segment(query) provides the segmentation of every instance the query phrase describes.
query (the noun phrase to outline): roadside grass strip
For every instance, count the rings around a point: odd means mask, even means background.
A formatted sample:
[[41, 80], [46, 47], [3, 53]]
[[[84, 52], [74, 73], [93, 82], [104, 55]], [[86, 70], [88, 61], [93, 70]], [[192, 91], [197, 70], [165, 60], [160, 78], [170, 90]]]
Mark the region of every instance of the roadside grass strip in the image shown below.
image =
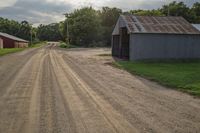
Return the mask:
[[133, 74], [135, 74], [146, 78], [157, 82], [165, 86], [171, 87], [196, 96], [200, 96], [200, 61], [192, 62], [168, 62], [158, 63], [152, 62], [154, 63], [148, 62], [139, 62], [121, 61], [117, 61], [112, 64], [112, 65], [118, 68], [124, 69]]

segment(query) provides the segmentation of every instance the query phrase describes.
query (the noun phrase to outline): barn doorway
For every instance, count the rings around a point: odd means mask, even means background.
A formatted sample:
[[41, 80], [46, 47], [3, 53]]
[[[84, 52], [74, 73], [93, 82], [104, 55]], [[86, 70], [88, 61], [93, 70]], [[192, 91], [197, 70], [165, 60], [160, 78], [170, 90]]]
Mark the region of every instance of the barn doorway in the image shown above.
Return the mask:
[[119, 43], [120, 45], [120, 35], [113, 35], [112, 40], [112, 55], [115, 57], [119, 57], [120, 53], [119, 55], [120, 51], [119, 53], [120, 49], [119, 50], [120, 46]]
[[129, 45], [130, 35], [129, 35], [126, 27], [122, 27], [124, 28], [120, 28], [120, 49], [119, 47], [120, 51], [119, 57], [123, 59], [129, 59]]

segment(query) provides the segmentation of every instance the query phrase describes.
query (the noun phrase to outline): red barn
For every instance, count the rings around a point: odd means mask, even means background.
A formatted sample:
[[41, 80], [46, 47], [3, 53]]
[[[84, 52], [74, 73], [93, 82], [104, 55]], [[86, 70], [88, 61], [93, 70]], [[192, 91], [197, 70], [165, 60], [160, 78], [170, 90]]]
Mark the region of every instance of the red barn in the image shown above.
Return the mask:
[[28, 47], [28, 41], [22, 39], [8, 34], [0, 32], [0, 48], [23, 48]]

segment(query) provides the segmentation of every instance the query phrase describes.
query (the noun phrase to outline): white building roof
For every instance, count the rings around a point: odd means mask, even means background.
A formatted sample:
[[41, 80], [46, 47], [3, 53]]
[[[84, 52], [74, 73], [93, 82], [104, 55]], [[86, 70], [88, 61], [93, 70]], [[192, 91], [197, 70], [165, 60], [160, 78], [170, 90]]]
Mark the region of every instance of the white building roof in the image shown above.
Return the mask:
[[10, 35], [9, 34], [0, 32], [0, 36], [2, 36], [16, 41], [23, 42], [29, 42], [25, 40], [14, 36]]

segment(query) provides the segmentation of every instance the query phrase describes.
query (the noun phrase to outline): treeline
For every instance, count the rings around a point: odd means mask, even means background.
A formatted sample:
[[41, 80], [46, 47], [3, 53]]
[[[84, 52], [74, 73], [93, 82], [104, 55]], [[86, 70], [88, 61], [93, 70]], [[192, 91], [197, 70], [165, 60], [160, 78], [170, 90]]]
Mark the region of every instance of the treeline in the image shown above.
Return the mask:
[[104, 7], [100, 10], [96, 10], [91, 7], [86, 7], [81, 9], [77, 9], [70, 13], [66, 14], [66, 20], [59, 23], [55, 23], [47, 25], [41, 25], [34, 29], [28, 22], [24, 21], [20, 23], [15, 21], [6, 19], [0, 18], [0, 32], [5, 32], [22, 38], [27, 40], [31, 40], [30, 35], [32, 33], [34, 42], [36, 40], [60, 41], [61, 40], [74, 45], [86, 47], [97, 46], [110, 46], [111, 42], [111, 37], [112, 31], [120, 14], [130, 14], [148, 16], [182, 16], [191, 23], [200, 23], [200, 2], [194, 3], [192, 7], [188, 7], [187, 5], [182, 2], [173, 2], [168, 5], [163, 5], [161, 8], [152, 10], [131, 10], [127, 12], [123, 12], [120, 8], [114, 8]]
[[74, 45], [85, 46], [85, 47], [92, 46], [110, 46], [111, 42], [111, 36], [113, 29], [120, 14], [130, 14], [148, 16], [181, 16], [183, 17], [191, 23], [200, 23], [200, 2], [194, 3], [192, 7], [188, 7], [187, 5], [182, 2], [175, 2], [175, 1], [167, 5], [163, 5], [161, 8], [152, 10], [132, 10], [127, 12], [123, 12], [121, 9], [115, 8], [103, 7], [102, 10], [95, 10], [91, 7], [87, 8], [78, 9], [71, 13], [67, 14], [66, 15], [66, 20], [60, 24], [64, 27], [63, 31], [63, 37], [66, 42], [67, 36], [66, 30], [68, 24], [69, 34], [69, 38], [70, 42]]
[[39, 40], [44, 41], [48, 40], [49, 41], [54, 41], [63, 40], [63, 38], [61, 34], [62, 32], [59, 27], [60, 27], [60, 24], [58, 23], [51, 23], [53, 24], [46, 25], [42, 25], [42, 24], [37, 27], [37, 36]]
[[36, 38], [36, 29], [34, 28], [26, 21], [19, 22], [12, 20], [5, 19], [0, 17], [0, 32], [8, 33], [9, 34], [22, 38], [26, 40], [31, 40], [30, 35], [31, 37], [31, 30], [33, 30], [33, 38]]

